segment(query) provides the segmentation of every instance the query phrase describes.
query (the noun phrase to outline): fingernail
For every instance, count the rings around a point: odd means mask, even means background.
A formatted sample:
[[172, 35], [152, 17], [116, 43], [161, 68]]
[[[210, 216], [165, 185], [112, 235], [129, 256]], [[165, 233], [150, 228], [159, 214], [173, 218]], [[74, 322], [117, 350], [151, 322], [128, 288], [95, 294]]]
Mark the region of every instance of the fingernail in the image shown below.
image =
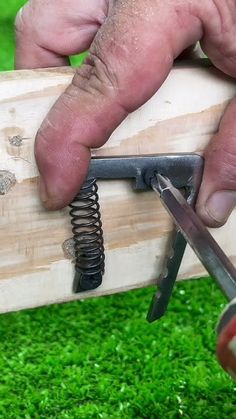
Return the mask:
[[59, 199], [48, 194], [46, 186], [42, 178], [40, 180], [39, 187], [39, 191], [40, 197], [44, 207], [49, 210], [51, 211], [53, 210], [57, 210], [64, 207], [65, 205], [64, 201], [62, 201], [59, 197]]
[[42, 178], [40, 180], [39, 188], [39, 192], [42, 203], [45, 204], [47, 202], [49, 198], [48, 199], [48, 195], [47, 193], [45, 184]]
[[225, 222], [236, 205], [236, 191], [218, 191], [211, 195], [208, 199], [206, 205], [206, 210], [209, 216], [218, 223], [223, 223]]

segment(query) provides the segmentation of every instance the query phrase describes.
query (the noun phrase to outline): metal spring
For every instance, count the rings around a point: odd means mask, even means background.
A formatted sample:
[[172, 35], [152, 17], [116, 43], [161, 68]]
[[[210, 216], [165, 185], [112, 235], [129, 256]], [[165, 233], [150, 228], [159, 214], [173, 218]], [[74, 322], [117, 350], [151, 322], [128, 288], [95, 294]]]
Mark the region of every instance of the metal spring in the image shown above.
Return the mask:
[[87, 180], [81, 189], [79, 193], [74, 199], [70, 205], [71, 208], [70, 213], [71, 217], [72, 231], [74, 236], [75, 258], [75, 275], [73, 287], [73, 291], [76, 292], [84, 290], [90, 290], [98, 287], [102, 281], [102, 276], [104, 273], [104, 262], [105, 260], [103, 234], [98, 194], [98, 188], [96, 183], [96, 179], [92, 178]]

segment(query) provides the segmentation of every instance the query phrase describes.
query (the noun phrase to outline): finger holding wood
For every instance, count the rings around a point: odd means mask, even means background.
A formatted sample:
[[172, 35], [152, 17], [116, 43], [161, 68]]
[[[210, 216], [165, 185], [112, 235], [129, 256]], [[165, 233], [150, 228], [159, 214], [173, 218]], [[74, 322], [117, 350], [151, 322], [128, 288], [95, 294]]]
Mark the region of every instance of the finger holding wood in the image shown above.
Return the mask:
[[[85, 179], [90, 161], [91, 149], [97, 149], [106, 143], [114, 131], [126, 117], [150, 99], [159, 89], [169, 74], [175, 58], [191, 45], [198, 41], [216, 66], [229, 76], [236, 77], [235, 54], [235, 17], [236, 7], [233, 3], [208, 0], [202, 4], [197, 1], [183, 0], [177, 3], [173, 0], [166, 2], [158, 1], [154, 4], [150, 1], [100, 1], [95, 4], [71, 1], [71, 8], [64, 8], [62, 3], [33, 0], [26, 5], [19, 14], [16, 22], [17, 32], [17, 47], [16, 60], [18, 68], [55, 66], [67, 64], [68, 56], [89, 47], [89, 54], [84, 64], [76, 72], [71, 83], [58, 99], [44, 120], [36, 136], [35, 151], [36, 160], [41, 177], [40, 188], [41, 198], [46, 208], [53, 210], [62, 208], [71, 202]], [[205, 169], [197, 206], [197, 211], [208, 226], [220, 226], [226, 222], [236, 203], [236, 193], [235, 102], [232, 102], [222, 120], [219, 131], [210, 143], [205, 154]], [[105, 290], [101, 291], [111, 290], [111, 284], [107, 284], [105, 278]], [[15, 176], [10, 188], [16, 185], [18, 180]], [[163, 153], [165, 148], [162, 141], [160, 147]], [[25, 264], [22, 272], [29, 269]], [[66, 293], [64, 288], [62, 292], [64, 299]], [[42, 259], [37, 267], [42, 266]], [[59, 32], [57, 25], [61, 23]], [[110, 220], [111, 212], [106, 220]], [[47, 262], [51, 264], [51, 256]], [[66, 298], [72, 298], [68, 293]], [[48, 36], [51, 29], [52, 36]], [[129, 243], [128, 248], [134, 245]]]
[[[235, 68], [233, 64], [234, 38], [234, 21], [227, 19], [230, 13], [236, 13], [233, 5], [219, 3], [218, 9], [212, 0], [202, 3], [183, 0], [176, 5], [175, 1], [148, 3], [141, 0], [135, 2], [122, 0], [96, 3], [96, 10], [85, 4], [71, 0], [71, 9], [78, 12], [70, 15], [70, 8], [64, 13], [63, 3], [59, 7], [55, 1], [50, 4], [33, 0], [23, 9], [17, 20], [17, 67], [49, 66], [59, 62], [64, 65], [66, 55], [80, 51], [91, 43], [87, 60], [74, 77], [72, 83], [56, 103], [41, 126], [36, 139], [36, 157], [41, 176], [41, 196], [46, 208], [55, 209], [67, 205], [78, 191], [86, 175], [90, 156], [90, 148], [99, 147], [105, 143], [113, 131], [129, 113], [135, 110], [146, 101], [158, 90], [170, 71], [174, 59], [184, 50], [200, 39], [202, 45], [215, 64], [228, 74], [235, 77]], [[61, 21], [67, 30], [59, 33], [56, 24]], [[209, 224], [210, 220], [205, 210], [204, 221]], [[200, 199], [199, 206], [201, 215], [203, 203]], [[223, 25], [227, 25], [227, 32], [221, 31]], [[80, 31], [86, 22], [86, 31]], [[48, 32], [52, 31], [52, 37], [48, 36]], [[86, 14], [87, 20], [83, 20]]]
[[204, 155], [205, 159], [205, 170], [197, 204], [197, 211], [207, 225], [213, 227], [218, 227], [224, 224], [233, 210], [236, 204], [236, 118], [236, 99], [234, 99], [227, 108], [220, 123], [218, 132], [213, 137]]

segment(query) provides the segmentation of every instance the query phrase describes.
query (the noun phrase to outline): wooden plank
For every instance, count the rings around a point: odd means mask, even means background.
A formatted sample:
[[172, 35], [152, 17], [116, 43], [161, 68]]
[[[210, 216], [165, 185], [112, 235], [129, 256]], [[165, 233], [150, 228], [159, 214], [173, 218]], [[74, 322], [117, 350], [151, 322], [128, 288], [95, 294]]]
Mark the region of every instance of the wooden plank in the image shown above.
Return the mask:
[[[37, 194], [37, 182], [38, 176], [33, 150], [35, 134], [42, 120], [58, 96], [69, 83], [73, 75], [73, 69], [62, 69], [40, 70], [0, 73], [0, 189], [1, 233], [0, 256], [0, 312], [4, 312], [92, 296], [96, 296], [144, 286], [153, 283], [161, 271], [166, 248], [172, 225], [165, 211], [153, 192], [143, 193], [134, 193], [129, 181], [108, 181], [99, 183], [99, 190], [106, 248], [106, 271], [102, 286], [96, 291], [75, 295], [71, 291], [74, 269], [71, 260], [71, 230], [68, 209], [51, 213], [43, 209]], [[236, 94], [236, 83], [212, 68], [187, 67], [175, 68], [157, 94], [145, 105], [128, 117], [113, 134], [107, 144], [99, 150], [94, 150], [93, 154], [103, 156], [190, 152], [202, 152], [212, 135], [216, 131], [223, 112], [229, 100]], [[232, 239], [232, 233], [236, 226], [236, 213], [235, 210], [226, 226], [214, 231], [214, 235], [233, 262], [236, 262], [236, 246]], [[190, 249], [187, 249], [179, 274], [179, 278], [193, 278], [206, 273]]]

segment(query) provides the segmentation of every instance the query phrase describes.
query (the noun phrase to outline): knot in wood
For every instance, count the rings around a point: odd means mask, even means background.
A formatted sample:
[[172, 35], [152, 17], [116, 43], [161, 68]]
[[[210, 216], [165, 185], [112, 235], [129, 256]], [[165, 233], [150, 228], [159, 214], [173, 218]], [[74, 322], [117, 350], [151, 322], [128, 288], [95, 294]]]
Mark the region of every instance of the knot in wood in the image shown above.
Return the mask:
[[4, 195], [8, 193], [12, 187], [16, 184], [16, 179], [14, 174], [6, 170], [0, 170], [0, 195]]
[[19, 147], [21, 146], [24, 138], [23, 137], [19, 135], [16, 135], [10, 138], [9, 139], [9, 143], [14, 146]]
[[62, 245], [63, 252], [65, 257], [68, 259], [74, 260], [75, 258], [74, 240], [73, 238], [68, 238], [70, 239], [65, 240]]

